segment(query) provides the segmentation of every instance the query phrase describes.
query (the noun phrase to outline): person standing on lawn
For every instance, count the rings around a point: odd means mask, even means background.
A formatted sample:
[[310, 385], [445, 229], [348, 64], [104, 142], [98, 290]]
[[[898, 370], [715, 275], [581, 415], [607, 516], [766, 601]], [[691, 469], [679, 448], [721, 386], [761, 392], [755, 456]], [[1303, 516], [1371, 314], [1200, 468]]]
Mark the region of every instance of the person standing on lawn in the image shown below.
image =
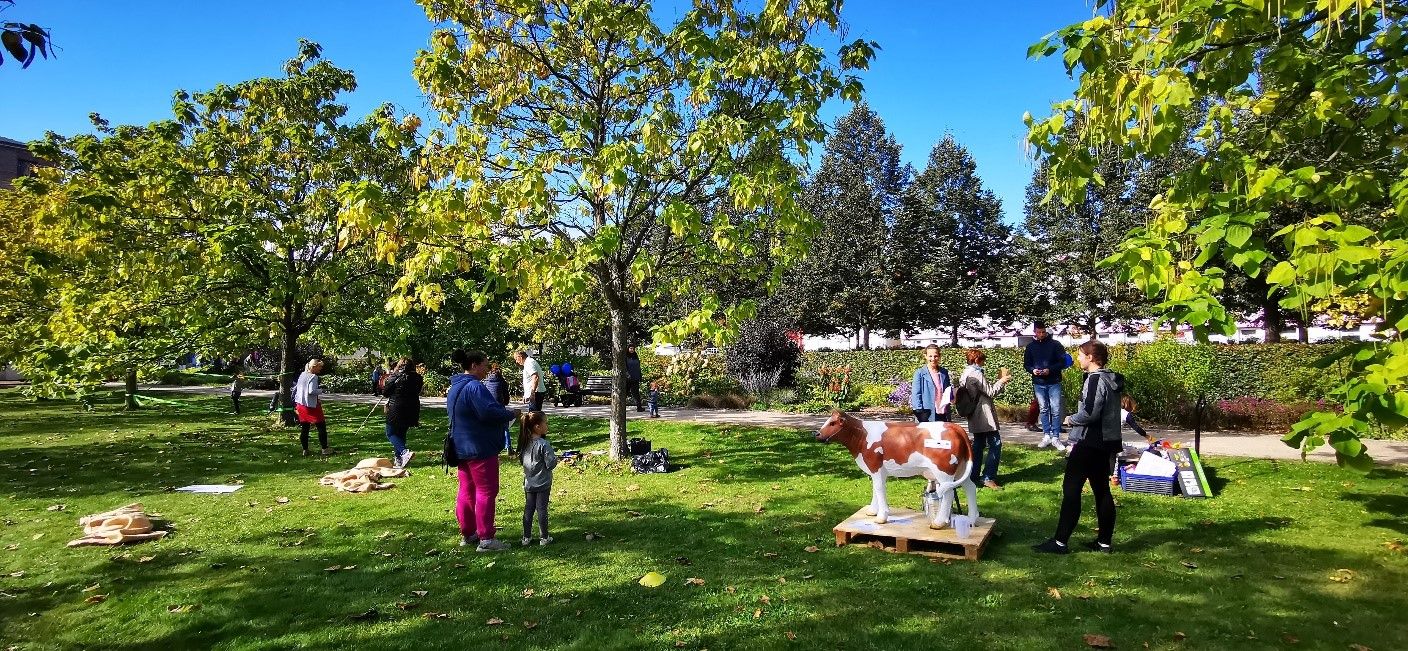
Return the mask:
[[409, 428], [420, 426], [420, 396], [424, 383], [423, 377], [415, 371], [410, 358], [402, 357], [384, 379], [382, 385], [384, 394], [387, 398], [386, 409], [386, 436], [392, 445], [395, 456], [394, 463], [399, 468], [408, 465], [415, 453], [407, 447], [406, 439]]
[[499, 403], [482, 382], [489, 370], [488, 358], [483, 352], [455, 349], [450, 358], [465, 371], [452, 377], [447, 399], [450, 434], [457, 463], [459, 487], [456, 500], [455, 512], [462, 536], [461, 546], [474, 545], [479, 553], [507, 549], [509, 545], [495, 538], [495, 502], [499, 489], [499, 453], [504, 449], [503, 434], [505, 426], [519, 416], [520, 411], [507, 409]]
[[[496, 362], [491, 364], [490, 370], [484, 381], [484, 385], [493, 395], [498, 403], [503, 406], [507, 406], [510, 401], [509, 387], [503, 376], [501, 365]], [[514, 455], [514, 450], [510, 436], [510, 426], [506, 425], [504, 431], [505, 447], [509, 455]]]
[[995, 480], [1001, 456], [1001, 439], [993, 397], [1003, 390], [1012, 377], [1005, 368], [1001, 369], [998, 380], [990, 385], [985, 378], [983, 366], [987, 358], [983, 350], [974, 348], [966, 352], [967, 365], [955, 390], [961, 393], [966, 392], [973, 405], [973, 411], [967, 416], [968, 430], [973, 440], [971, 476], [987, 488], [1000, 490], [1001, 486]]
[[1060, 438], [1063, 411], [1061, 378], [1062, 370], [1068, 366], [1066, 351], [1062, 345], [1048, 334], [1046, 324], [1037, 320], [1034, 324], [1034, 340], [1026, 346], [1024, 353], [1024, 367], [1031, 374], [1035, 397], [1040, 407], [1039, 420], [1043, 436], [1037, 447], [1042, 448], [1053, 445], [1059, 450], [1063, 449]]
[[546, 418], [542, 412], [527, 412], [520, 417], [519, 456], [524, 475], [525, 508], [523, 518], [523, 536], [521, 542], [524, 547], [530, 545], [535, 540], [531, 537], [533, 520], [536, 513], [541, 538], [537, 542], [541, 547], [553, 542], [548, 529], [548, 506], [552, 485], [552, 472], [558, 463], [558, 458], [547, 438]]
[[540, 363], [528, 354], [527, 350], [520, 350], [514, 354], [515, 362], [523, 368], [523, 379], [524, 399], [527, 411], [541, 411], [542, 409], [547, 390], [546, 378]]
[[244, 383], [244, 375], [240, 370], [236, 369], [233, 376], [231, 384], [229, 388], [234, 410], [234, 414], [239, 415], [241, 411], [240, 400]]
[[319, 358], [313, 358], [305, 365], [305, 371], [300, 374], [293, 389], [293, 398], [297, 419], [300, 424], [300, 440], [303, 456], [310, 455], [309, 444], [310, 426], [315, 426], [317, 430], [322, 456], [326, 457], [333, 453], [328, 444], [326, 424], [320, 398], [321, 394], [320, 375], [324, 367], [323, 360]]
[[941, 353], [937, 345], [931, 344], [925, 350], [925, 366], [916, 370], [912, 380], [910, 405], [917, 422], [949, 421], [949, 409], [953, 396], [953, 388], [948, 371], [940, 365]]
[[1093, 551], [1111, 553], [1116, 516], [1115, 504], [1110, 487], [1111, 462], [1121, 446], [1121, 407], [1124, 377], [1105, 368], [1108, 361], [1108, 348], [1099, 341], [1087, 341], [1078, 348], [1077, 365], [1087, 374], [1083, 382], [1077, 412], [1066, 419], [1071, 426], [1070, 436], [1074, 446], [1067, 458], [1062, 487], [1062, 501], [1056, 532], [1052, 538], [1032, 547], [1037, 552], [1062, 554], [1069, 553], [1068, 542], [1080, 519], [1082, 487], [1088, 482], [1095, 499], [1097, 518], [1097, 538], [1085, 546]]

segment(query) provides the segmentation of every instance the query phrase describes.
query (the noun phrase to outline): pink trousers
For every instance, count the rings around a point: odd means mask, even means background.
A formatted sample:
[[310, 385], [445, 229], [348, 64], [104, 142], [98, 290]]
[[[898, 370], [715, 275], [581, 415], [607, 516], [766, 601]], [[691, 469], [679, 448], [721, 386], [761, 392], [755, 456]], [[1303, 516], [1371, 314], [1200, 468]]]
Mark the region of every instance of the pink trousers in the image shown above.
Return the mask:
[[462, 535], [467, 538], [477, 536], [482, 540], [493, 539], [497, 530], [494, 524], [495, 502], [499, 488], [499, 460], [497, 456], [460, 462], [458, 468], [459, 490], [457, 496], [455, 513]]

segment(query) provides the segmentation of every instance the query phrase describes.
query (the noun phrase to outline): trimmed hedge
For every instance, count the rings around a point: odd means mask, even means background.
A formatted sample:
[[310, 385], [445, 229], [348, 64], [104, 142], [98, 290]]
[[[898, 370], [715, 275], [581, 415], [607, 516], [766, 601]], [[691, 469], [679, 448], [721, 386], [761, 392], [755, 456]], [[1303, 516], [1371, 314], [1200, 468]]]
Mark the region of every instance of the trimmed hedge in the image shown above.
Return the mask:
[[[1343, 344], [1290, 344], [1188, 345], [1166, 340], [1151, 343], [1111, 346], [1110, 368], [1126, 375], [1129, 393], [1140, 405], [1139, 413], [1145, 418], [1163, 422], [1189, 423], [1194, 403], [1200, 393], [1211, 402], [1251, 397], [1286, 403], [1312, 403], [1324, 399], [1343, 377], [1337, 368], [1315, 369], [1313, 363]], [[797, 378], [800, 391], [811, 392], [817, 385], [820, 367], [851, 366], [853, 386], [852, 395], [877, 395], [873, 385], [894, 388], [900, 381], [908, 381], [923, 362], [923, 350], [806, 352]], [[999, 367], [1008, 367], [1015, 378], [997, 399], [999, 405], [1026, 407], [1032, 396], [1031, 380], [1022, 367], [1022, 348], [988, 348], [986, 367], [994, 377]], [[964, 349], [943, 348], [942, 364], [956, 374], [966, 365]], [[1069, 369], [1063, 376], [1066, 404], [1072, 407], [1078, 395], [1080, 373]]]

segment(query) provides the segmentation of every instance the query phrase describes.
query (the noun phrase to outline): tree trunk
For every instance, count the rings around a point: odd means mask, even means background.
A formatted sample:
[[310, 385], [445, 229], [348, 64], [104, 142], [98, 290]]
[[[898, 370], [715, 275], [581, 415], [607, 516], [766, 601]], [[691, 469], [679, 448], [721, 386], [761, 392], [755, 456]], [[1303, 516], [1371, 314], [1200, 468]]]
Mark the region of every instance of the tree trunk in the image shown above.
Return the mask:
[[629, 344], [627, 328], [628, 316], [623, 308], [613, 306], [609, 306], [611, 321], [611, 352], [612, 388], [609, 433], [609, 458], [614, 461], [620, 461], [629, 458], [627, 445], [626, 398], [626, 350]]
[[959, 324], [955, 323], [951, 329], [951, 346], [957, 349], [960, 345], [959, 338]]
[[1098, 340], [1098, 326], [1097, 319], [1093, 312], [1087, 316], [1086, 329], [1089, 340]]
[[129, 367], [126, 372], [125, 379], [125, 410], [134, 410], [139, 408], [136, 398], [137, 390], [137, 371], [135, 367]]
[[870, 337], [871, 333], [869, 325], [862, 326], [861, 334], [862, 342], [861, 348], [865, 350], [870, 350]]
[[298, 367], [298, 363], [296, 346], [299, 335], [286, 329], [281, 344], [281, 355], [276, 402], [270, 406], [279, 408], [282, 423], [287, 426], [295, 425], [297, 421], [293, 406], [292, 391], [298, 376], [302, 369]]
[[1297, 339], [1299, 343], [1305, 344], [1309, 344], [1309, 336], [1308, 327], [1303, 324], [1297, 324]]
[[1280, 343], [1282, 339], [1282, 331], [1285, 325], [1285, 320], [1275, 297], [1267, 295], [1263, 300], [1262, 308], [1263, 312], [1263, 326], [1264, 332], [1263, 343]]

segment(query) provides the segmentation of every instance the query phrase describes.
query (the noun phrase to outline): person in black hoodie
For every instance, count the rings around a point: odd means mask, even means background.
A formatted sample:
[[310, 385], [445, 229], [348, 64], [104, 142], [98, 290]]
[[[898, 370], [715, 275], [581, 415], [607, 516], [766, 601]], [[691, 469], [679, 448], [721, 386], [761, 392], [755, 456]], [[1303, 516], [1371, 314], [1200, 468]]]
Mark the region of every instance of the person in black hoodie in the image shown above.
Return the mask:
[[1074, 446], [1067, 459], [1062, 487], [1063, 495], [1056, 532], [1052, 538], [1032, 547], [1039, 552], [1063, 554], [1069, 553], [1068, 541], [1079, 520], [1083, 485], [1088, 482], [1095, 497], [1098, 529], [1097, 538], [1085, 546], [1093, 551], [1110, 553], [1116, 517], [1114, 498], [1111, 493], [1109, 479], [1113, 454], [1121, 447], [1121, 402], [1124, 385], [1124, 377], [1105, 368], [1109, 355], [1107, 346], [1097, 341], [1087, 341], [1079, 347], [1077, 363], [1087, 374], [1084, 380], [1077, 412], [1066, 419], [1071, 428], [1070, 437]]
[[1037, 320], [1034, 324], [1034, 340], [1024, 348], [1024, 367], [1031, 375], [1035, 397], [1040, 405], [1039, 423], [1044, 435], [1037, 448], [1053, 445], [1061, 451], [1060, 435], [1063, 409], [1061, 380], [1062, 370], [1069, 365], [1066, 351], [1062, 344], [1049, 336], [1045, 323]]
[[388, 398], [385, 411], [386, 419], [386, 435], [393, 447], [395, 457], [394, 462], [397, 467], [405, 467], [415, 454], [407, 446], [406, 439], [409, 428], [419, 426], [420, 404], [419, 398], [424, 384], [424, 379], [416, 370], [409, 358], [403, 356], [384, 379], [382, 386], [383, 394]]

